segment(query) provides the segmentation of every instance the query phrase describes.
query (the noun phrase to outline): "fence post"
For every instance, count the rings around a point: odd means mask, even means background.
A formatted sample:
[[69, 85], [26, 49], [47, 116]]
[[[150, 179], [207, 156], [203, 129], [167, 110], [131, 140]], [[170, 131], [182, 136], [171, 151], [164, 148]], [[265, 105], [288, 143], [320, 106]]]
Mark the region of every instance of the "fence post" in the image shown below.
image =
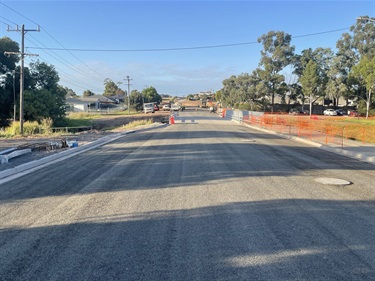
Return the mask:
[[344, 145], [344, 136], [345, 126], [343, 126], [342, 129], [342, 137], [341, 135], [342, 141], [341, 146], [343, 149]]
[[363, 131], [362, 136], [362, 143], [365, 143], [365, 126], [362, 126], [362, 133]]

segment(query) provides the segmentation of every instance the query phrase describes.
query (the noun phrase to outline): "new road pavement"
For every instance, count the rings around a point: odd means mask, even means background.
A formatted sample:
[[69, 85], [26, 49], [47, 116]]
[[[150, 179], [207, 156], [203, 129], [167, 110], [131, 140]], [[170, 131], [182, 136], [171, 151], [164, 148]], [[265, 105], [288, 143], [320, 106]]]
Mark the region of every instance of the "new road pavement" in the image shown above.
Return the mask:
[[167, 125], [122, 136], [113, 141], [76, 155], [0, 184], [0, 280], [326, 280], [375, 280], [375, 173], [373, 165], [322, 150], [307, 144], [232, 123], [208, 112], [186, 111], [179, 114], [174, 125]]

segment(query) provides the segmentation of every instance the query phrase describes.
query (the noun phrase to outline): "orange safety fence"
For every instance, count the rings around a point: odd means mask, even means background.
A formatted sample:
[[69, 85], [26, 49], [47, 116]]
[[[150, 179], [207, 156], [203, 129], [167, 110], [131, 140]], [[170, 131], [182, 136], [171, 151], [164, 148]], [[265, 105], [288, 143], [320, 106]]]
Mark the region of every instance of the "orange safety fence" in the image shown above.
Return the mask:
[[357, 124], [346, 122], [340, 122], [333, 120], [321, 119], [315, 116], [300, 116], [278, 115], [266, 114], [262, 116], [245, 115], [243, 119], [244, 123], [274, 131], [283, 134], [297, 136], [301, 138], [305, 138], [325, 144], [332, 143], [343, 147], [345, 144], [345, 140], [355, 140], [364, 143], [375, 143], [375, 126]]

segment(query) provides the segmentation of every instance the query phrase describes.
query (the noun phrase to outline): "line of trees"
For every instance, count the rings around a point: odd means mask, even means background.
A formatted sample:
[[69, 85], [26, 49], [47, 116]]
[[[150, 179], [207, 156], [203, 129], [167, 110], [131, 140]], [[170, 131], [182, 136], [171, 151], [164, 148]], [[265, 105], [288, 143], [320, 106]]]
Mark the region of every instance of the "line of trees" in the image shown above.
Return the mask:
[[[40, 122], [44, 119], [51, 119], [54, 125], [59, 125], [64, 122], [65, 112], [65, 99], [68, 89], [58, 85], [59, 79], [58, 73], [52, 65], [37, 61], [24, 68], [24, 117], [25, 121], [35, 121]], [[0, 126], [3, 127], [7, 126], [14, 115], [14, 108], [16, 108], [16, 117], [19, 118], [19, 111], [20, 67], [16, 65], [19, 61], [19, 55], [5, 55], [4, 52], [11, 52], [20, 53], [19, 44], [6, 37], [0, 38], [0, 101]]]
[[[282, 31], [271, 31], [261, 36], [257, 41], [263, 45], [259, 66], [250, 73], [243, 73], [239, 75], [233, 75], [223, 81], [223, 88], [216, 93], [216, 99], [221, 101], [227, 105], [241, 107], [241, 105], [251, 110], [267, 110], [274, 111], [275, 97], [280, 97], [282, 103], [287, 104], [293, 101], [301, 100], [303, 105], [307, 100], [310, 105], [310, 109], [315, 102], [324, 98], [332, 100], [335, 108], [340, 98], [345, 99], [347, 107], [349, 100], [357, 100], [359, 109], [368, 116], [375, 101], [372, 94], [375, 86], [375, 19], [367, 17], [358, 17], [355, 24], [350, 27], [350, 33], [343, 33], [336, 45], [336, 53], [329, 48], [304, 49], [300, 54], [295, 54], [295, 47], [291, 44], [292, 36]], [[292, 69], [288, 82], [283, 74], [288, 67]]]
[[[66, 87], [63, 87], [58, 84], [60, 79], [58, 74], [53, 65], [49, 65], [43, 62], [37, 61], [24, 68], [24, 121], [36, 121], [40, 123], [45, 119], [51, 119], [53, 126], [66, 126], [66, 97], [79, 97], [74, 91]], [[20, 68], [18, 64], [20, 59], [19, 55], [5, 55], [4, 52], [9, 52], [20, 53], [19, 44], [6, 37], [0, 39], [0, 127], [7, 127], [14, 118], [19, 120], [20, 86]], [[131, 106], [137, 110], [142, 110], [143, 102], [155, 102], [159, 103], [163, 100], [154, 87], [148, 87], [140, 92], [137, 90], [133, 90], [130, 97]], [[120, 88], [121, 83], [116, 83], [108, 78], [104, 80], [104, 90], [103, 95], [108, 97], [115, 96], [126, 96], [128, 93]], [[83, 96], [91, 96], [96, 94], [89, 90], [83, 91]]]
[[130, 103], [134, 110], [135, 110], [139, 111], [143, 109], [143, 103], [156, 102], [154, 103], [160, 104], [162, 101], [162, 97], [157, 91], [154, 87], [151, 86], [144, 89], [140, 92], [141, 91], [135, 90], [131, 91], [130, 98]]

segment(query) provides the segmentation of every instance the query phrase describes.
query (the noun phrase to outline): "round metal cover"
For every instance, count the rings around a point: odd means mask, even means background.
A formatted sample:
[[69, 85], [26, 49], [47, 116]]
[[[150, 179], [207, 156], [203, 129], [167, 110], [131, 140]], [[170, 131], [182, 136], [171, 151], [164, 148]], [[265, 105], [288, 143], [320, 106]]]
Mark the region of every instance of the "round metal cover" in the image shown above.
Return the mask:
[[253, 139], [242, 139], [243, 142], [255, 142], [255, 140]]
[[334, 178], [318, 178], [314, 180], [316, 181], [323, 184], [328, 185], [349, 185], [352, 183], [346, 180]]

